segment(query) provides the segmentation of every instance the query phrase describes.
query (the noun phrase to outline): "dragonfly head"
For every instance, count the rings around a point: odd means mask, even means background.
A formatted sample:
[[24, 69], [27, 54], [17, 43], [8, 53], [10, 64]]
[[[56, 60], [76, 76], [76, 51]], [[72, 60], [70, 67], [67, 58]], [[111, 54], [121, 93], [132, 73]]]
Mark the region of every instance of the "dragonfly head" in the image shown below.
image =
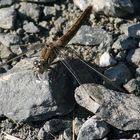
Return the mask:
[[44, 68], [42, 62], [39, 60], [34, 60], [33, 65], [34, 65], [33, 70], [34, 68], [35, 73], [40, 73], [41, 75], [44, 71]]

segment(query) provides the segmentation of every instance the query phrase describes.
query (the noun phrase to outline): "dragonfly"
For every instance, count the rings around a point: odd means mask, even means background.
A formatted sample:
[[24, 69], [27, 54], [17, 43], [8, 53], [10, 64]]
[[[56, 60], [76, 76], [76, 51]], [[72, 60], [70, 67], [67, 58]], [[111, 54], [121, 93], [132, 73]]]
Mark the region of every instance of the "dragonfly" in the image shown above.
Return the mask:
[[[60, 60], [66, 67], [74, 77], [79, 84], [81, 85], [81, 83], [79, 79], [76, 75], [73, 69], [67, 61], [65, 57], [64, 56], [63, 52], [61, 51], [69, 42], [75, 35], [79, 29], [82, 25], [85, 20], [89, 17], [92, 10], [92, 6], [88, 6], [83, 12], [77, 19], [75, 22], [67, 32], [61, 37], [57, 39], [57, 40], [50, 43], [41, 43], [41, 46], [43, 46], [41, 49], [40, 54], [40, 58], [39, 60], [35, 60], [33, 64], [34, 66], [33, 68], [35, 77], [39, 78], [37, 79], [42, 79], [40, 78], [40, 74], [43, 74], [45, 70], [51, 69], [51, 65], [52, 65], [57, 62], [54, 61], [55, 59], [58, 55], [60, 53], [59, 57], [61, 57], [63, 61]], [[69, 48], [68, 50], [76, 55], [79, 60], [95, 72], [104, 80], [111, 84], [116, 89], [120, 91], [124, 91], [122, 88], [115, 84], [107, 77], [92, 66], [90, 65], [85, 61], [73, 50]], [[0, 67], [22, 56], [27, 53], [24, 53], [10, 60], [5, 63], [1, 64]]]

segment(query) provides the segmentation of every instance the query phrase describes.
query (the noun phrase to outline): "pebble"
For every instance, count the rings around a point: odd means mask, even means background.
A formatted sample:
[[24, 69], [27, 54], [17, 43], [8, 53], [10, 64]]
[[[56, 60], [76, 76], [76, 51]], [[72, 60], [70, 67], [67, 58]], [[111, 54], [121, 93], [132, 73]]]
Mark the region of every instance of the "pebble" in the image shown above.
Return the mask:
[[135, 48], [137, 49], [133, 49], [129, 51], [126, 57], [127, 62], [134, 64], [135, 66], [139, 66], [140, 64], [140, 56], [139, 58], [140, 54], [140, 48]]
[[87, 120], [82, 126], [80, 130], [78, 135], [77, 140], [94, 140], [101, 139], [106, 136], [109, 132], [109, 128], [107, 123], [100, 119], [95, 118], [95, 116], [93, 116], [93, 117]]
[[55, 7], [45, 6], [43, 12], [45, 16], [44, 19], [47, 19], [53, 17], [51, 16], [56, 16], [56, 11]]
[[7, 7], [9, 8], [4, 8], [0, 9], [0, 27], [6, 29], [13, 29], [15, 25], [17, 13], [15, 9], [12, 7]]
[[124, 87], [129, 93], [132, 93], [136, 95], [140, 95], [140, 77], [136, 78], [138, 79], [132, 79], [125, 84]]
[[107, 45], [106, 46], [110, 44], [112, 41], [112, 36], [108, 34], [105, 30], [101, 29], [95, 29], [89, 26], [85, 25], [83, 25], [78, 31], [74, 37], [73, 37], [69, 43], [70, 44], [74, 44], [89, 45], [99, 45], [103, 42], [105, 42], [103, 43]]
[[17, 45], [22, 44], [22, 41], [20, 36], [18, 36], [16, 32], [12, 32], [10, 33], [4, 34], [0, 34], [0, 42], [5, 46], [10, 47], [12, 45]]
[[115, 59], [114, 60], [112, 56], [111, 58], [111, 54], [110, 56], [109, 52], [105, 52], [100, 56], [99, 61], [99, 66], [102, 67], [106, 67], [114, 65], [117, 63]]
[[138, 38], [139, 40], [140, 36], [140, 23], [136, 23], [130, 24], [126, 23], [128, 24], [123, 24], [120, 28], [122, 32], [126, 34], [126, 36], [133, 37], [134, 38]]
[[127, 35], [122, 35], [120, 36], [119, 36], [117, 40], [113, 43], [112, 48], [116, 49], [117, 50], [128, 50], [136, 48], [138, 45], [138, 41], [136, 39], [129, 37], [125, 36]]
[[116, 65], [116, 66], [109, 68], [106, 70], [105, 70], [104, 74], [113, 81], [117, 83], [119, 85], [121, 85], [125, 83], [132, 78], [132, 75], [129, 69], [125, 64], [121, 63], [119, 64]]
[[35, 21], [38, 21], [39, 17], [41, 13], [40, 7], [36, 4], [34, 3], [21, 2], [20, 4], [19, 15], [21, 18], [22, 19], [31, 19]]
[[28, 33], [38, 33], [39, 32], [39, 28], [32, 22], [30, 22], [28, 23], [24, 25], [23, 24], [23, 29]]

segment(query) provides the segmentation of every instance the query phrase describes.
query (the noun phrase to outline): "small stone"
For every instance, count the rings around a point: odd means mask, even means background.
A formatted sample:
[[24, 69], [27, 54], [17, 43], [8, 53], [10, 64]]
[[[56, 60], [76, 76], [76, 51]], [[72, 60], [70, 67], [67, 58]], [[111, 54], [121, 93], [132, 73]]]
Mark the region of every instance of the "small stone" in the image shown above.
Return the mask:
[[138, 79], [132, 79], [125, 84], [124, 87], [129, 93], [132, 93], [136, 95], [140, 95], [140, 77], [136, 78]]
[[110, 56], [109, 52], [105, 52], [100, 56], [99, 61], [99, 65], [102, 67], [106, 67], [114, 65], [117, 63], [115, 59], [114, 60], [112, 56], [111, 58], [111, 54]]
[[126, 35], [123, 35], [119, 36], [119, 37], [114, 43], [112, 47], [113, 48], [117, 50], [128, 50], [136, 48], [138, 45], [138, 41], [136, 39], [128, 37]]
[[1, 0], [0, 3], [0, 8], [12, 5], [15, 1], [16, 3], [16, 0]]
[[16, 32], [10, 32], [12, 33], [4, 34], [0, 34], [0, 42], [5, 46], [10, 47], [12, 45], [17, 45], [22, 44], [22, 40], [21, 39], [17, 34]]
[[126, 35], [127, 36], [135, 38], [138, 38], [139, 40], [140, 36], [140, 23], [136, 23], [132, 24], [123, 24], [121, 27], [122, 33], [123, 31]]
[[138, 49], [133, 49], [129, 51], [127, 56], [126, 59], [128, 62], [133, 64], [137, 66], [139, 66], [140, 64], [140, 56], [139, 58], [140, 54], [140, 48], [136, 48]]
[[104, 121], [100, 119], [98, 119], [94, 117], [93, 117], [89, 119], [82, 125], [82, 126], [80, 130], [78, 135], [77, 140], [92, 140], [101, 139], [106, 136], [109, 132], [109, 128], [107, 123]]
[[117, 65], [106, 70], [105, 70], [104, 74], [113, 81], [119, 85], [121, 85], [125, 83], [131, 79], [132, 77], [132, 75], [129, 69], [125, 64], [121, 63]]
[[56, 15], [56, 11], [55, 7], [45, 6], [44, 10], [43, 10], [45, 17], [44, 16], [45, 19], [50, 18], [51, 18], [51, 17]]
[[69, 43], [70, 44], [74, 44], [89, 45], [99, 45], [103, 42], [105, 42], [103, 43], [107, 45], [106, 46], [110, 45], [110, 44], [112, 41], [112, 36], [108, 34], [105, 30], [101, 29], [95, 29], [89, 26], [85, 25], [81, 27], [76, 34], [71, 40]]
[[23, 26], [23, 29], [28, 33], [35, 33], [39, 32], [39, 28], [36, 26], [35, 26], [33, 22], [30, 22], [26, 24]]
[[0, 47], [0, 58], [3, 59], [10, 57], [12, 54], [12, 53], [9, 49], [9, 48], [1, 44]]
[[31, 19], [35, 21], [38, 21], [40, 14], [41, 13], [39, 5], [34, 3], [21, 2], [20, 4], [21, 6], [19, 10], [19, 14], [22, 19]]
[[15, 23], [16, 19], [16, 17], [17, 13], [15, 9], [11, 7], [7, 8], [4, 8], [0, 9], [0, 27], [6, 29], [10, 29], [14, 28]]
[[66, 129], [70, 127], [72, 122], [70, 121], [72, 120], [68, 120], [64, 119], [66, 120], [60, 119], [52, 119], [48, 121], [44, 124], [44, 126], [43, 127], [45, 132], [48, 133], [52, 133], [52, 134]]
[[26, 1], [39, 3], [52, 3], [56, 1], [57, 0], [26, 0]]

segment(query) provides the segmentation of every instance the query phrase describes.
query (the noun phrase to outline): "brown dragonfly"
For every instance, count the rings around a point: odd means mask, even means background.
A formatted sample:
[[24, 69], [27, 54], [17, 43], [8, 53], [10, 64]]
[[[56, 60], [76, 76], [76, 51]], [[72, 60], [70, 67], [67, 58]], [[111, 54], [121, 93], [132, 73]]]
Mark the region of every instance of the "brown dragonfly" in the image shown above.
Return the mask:
[[[45, 43], [47, 42], [41, 44], [41, 46], [43, 46], [40, 53], [40, 60], [35, 60], [34, 63], [34, 73], [37, 78], [40, 79], [40, 77], [39, 75], [44, 73], [45, 70], [51, 69], [51, 65], [55, 63], [54, 61], [58, 54], [58, 53], [62, 54], [59, 56], [63, 58], [63, 52], [60, 50], [63, 49], [74, 36], [77, 32], [83, 23], [89, 16], [92, 10], [92, 6], [88, 6], [83, 12], [77, 19], [76, 21], [68, 31], [61, 37], [55, 41], [52, 42], [48, 44], [49, 43]], [[119, 90], [124, 92], [124, 90], [122, 89], [111, 81], [111, 80], [104, 75], [93, 67], [91, 66], [85, 61], [75, 52], [71, 49], [69, 49], [69, 51], [74, 52], [77, 57], [78, 57], [81, 62], [85, 64], [91, 69], [97, 73], [102, 79], [108, 82], [114, 87]], [[66, 60], [64, 57], [63, 61], [61, 61], [67, 68], [75, 78], [80, 85], [81, 85], [81, 83], [79, 79], [77, 77], [74, 71], [70, 65]], [[25, 54], [21, 54], [21, 55], [14, 58], [6, 62], [7, 63], [8, 63], [24, 55]], [[1, 65], [0, 66], [0, 67], [5, 64], [5, 63]]]

